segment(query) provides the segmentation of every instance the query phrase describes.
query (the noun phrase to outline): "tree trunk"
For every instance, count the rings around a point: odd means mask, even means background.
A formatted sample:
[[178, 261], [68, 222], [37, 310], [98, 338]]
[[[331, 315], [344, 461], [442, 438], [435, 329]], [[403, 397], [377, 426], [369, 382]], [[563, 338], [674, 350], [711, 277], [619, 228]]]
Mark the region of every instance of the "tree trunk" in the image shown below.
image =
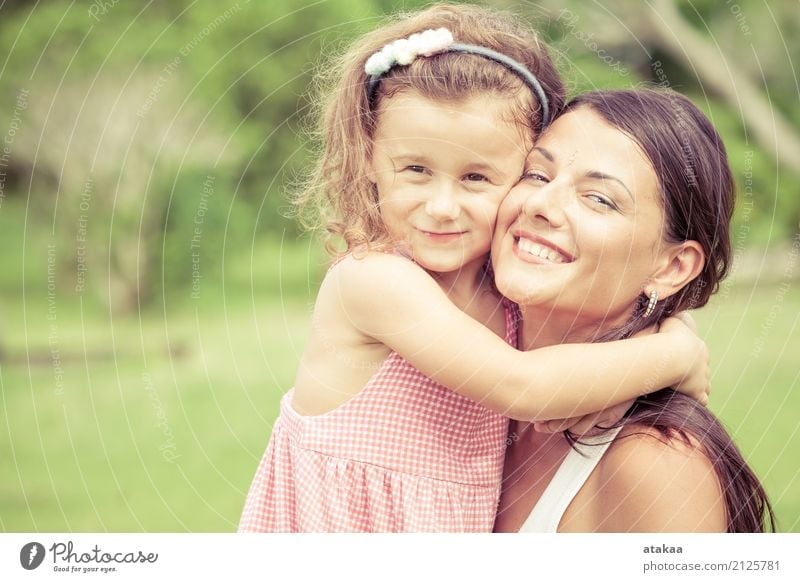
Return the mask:
[[727, 60], [721, 50], [695, 30], [682, 16], [672, 0], [652, 0], [652, 10], [648, 11], [650, 36], [659, 46], [674, 58], [684, 62], [688, 70], [695, 72], [697, 79], [723, 97], [733, 108], [739, 110], [745, 129], [764, 150], [770, 152], [780, 164], [800, 175], [800, 136], [780, 111], [771, 105], [768, 99], [757, 86], [737, 69], [736, 63]]

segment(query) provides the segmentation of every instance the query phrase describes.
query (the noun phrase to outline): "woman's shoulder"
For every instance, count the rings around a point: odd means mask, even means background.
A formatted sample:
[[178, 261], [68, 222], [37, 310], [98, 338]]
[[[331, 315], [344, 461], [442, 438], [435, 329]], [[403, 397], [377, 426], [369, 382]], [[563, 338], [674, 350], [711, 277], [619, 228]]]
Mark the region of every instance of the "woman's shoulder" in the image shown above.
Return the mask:
[[597, 490], [601, 492], [601, 529], [605, 531], [673, 531], [677, 532], [698, 531], [726, 531], [724, 497], [713, 464], [696, 438], [677, 435], [666, 436], [653, 427], [633, 424], [624, 427], [602, 459], [596, 472]]

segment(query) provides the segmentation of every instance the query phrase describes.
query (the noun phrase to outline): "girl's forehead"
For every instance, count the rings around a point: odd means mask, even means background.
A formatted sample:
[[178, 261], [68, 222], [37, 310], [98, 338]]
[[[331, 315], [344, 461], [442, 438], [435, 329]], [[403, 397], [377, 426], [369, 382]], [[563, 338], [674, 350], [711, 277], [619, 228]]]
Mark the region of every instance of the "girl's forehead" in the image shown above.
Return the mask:
[[429, 108], [458, 110], [471, 107], [485, 115], [491, 117], [494, 123], [500, 123], [515, 127], [525, 139], [532, 142], [536, 136], [530, 118], [530, 106], [517, 95], [505, 95], [492, 91], [473, 91], [464, 93], [456, 97], [444, 98], [436, 98], [427, 96], [415, 89], [404, 89], [396, 91], [380, 99], [377, 110], [377, 123], [380, 123], [382, 114], [390, 107], [396, 109], [404, 109], [410, 113], [416, 110], [423, 110]]
[[414, 89], [403, 89], [381, 99], [378, 113], [390, 106], [417, 109], [430, 107], [438, 109], [460, 109], [476, 103], [485, 113], [493, 115], [499, 114], [516, 103], [516, 99], [509, 97], [505, 97], [494, 92], [480, 91], [469, 92], [457, 97], [445, 98], [436, 98], [427, 96]]
[[525, 141], [526, 132], [521, 131], [516, 125], [504, 119], [504, 104], [479, 96], [472, 99], [449, 102], [429, 99], [417, 94], [398, 94], [381, 106], [376, 126], [375, 137], [376, 141], [387, 141], [399, 139], [422, 139], [435, 141], [441, 144], [450, 143], [461, 146], [471, 143], [486, 146], [493, 145], [486, 140], [496, 140], [503, 145], [513, 145], [516, 149], [523, 148], [523, 153], [527, 151], [530, 143]]

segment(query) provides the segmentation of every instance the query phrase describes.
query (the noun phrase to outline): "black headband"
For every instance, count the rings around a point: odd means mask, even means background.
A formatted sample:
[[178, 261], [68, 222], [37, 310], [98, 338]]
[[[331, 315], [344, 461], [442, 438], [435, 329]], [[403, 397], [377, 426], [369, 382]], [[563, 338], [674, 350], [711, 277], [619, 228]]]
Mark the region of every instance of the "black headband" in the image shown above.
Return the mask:
[[537, 77], [518, 61], [491, 49], [475, 45], [452, 42], [452, 34], [445, 29], [425, 31], [386, 45], [382, 50], [372, 55], [365, 65], [365, 71], [368, 75], [367, 82], [367, 96], [371, 104], [380, 80], [392, 67], [407, 65], [419, 56], [430, 56], [447, 52], [457, 52], [477, 55], [501, 64], [521, 78], [535, 94], [541, 107], [541, 129], [545, 128], [551, 120], [549, 101]]

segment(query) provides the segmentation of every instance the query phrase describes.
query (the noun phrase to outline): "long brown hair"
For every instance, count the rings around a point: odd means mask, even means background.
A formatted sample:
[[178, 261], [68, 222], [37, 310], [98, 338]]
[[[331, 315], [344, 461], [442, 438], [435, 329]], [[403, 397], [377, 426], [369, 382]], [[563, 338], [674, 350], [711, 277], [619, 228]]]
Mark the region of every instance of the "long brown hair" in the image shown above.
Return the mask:
[[317, 164], [304, 187], [294, 201], [300, 210], [299, 217], [304, 226], [312, 229], [324, 226], [328, 234], [326, 247], [334, 254], [334, 239], [343, 239], [348, 250], [363, 244], [384, 243], [388, 240], [377, 202], [377, 193], [367, 174], [372, 148], [372, 137], [382, 101], [401, 91], [415, 91], [429, 99], [458, 102], [476, 95], [488, 93], [511, 104], [509, 113], [512, 121], [519, 123], [521, 136], [532, 136], [538, 133], [540, 121], [539, 105], [531, 90], [513, 73], [501, 65], [478, 56], [456, 53], [446, 53], [417, 59], [408, 66], [396, 66], [382, 78], [371, 104], [367, 94], [364, 64], [368, 58], [388, 43], [424, 30], [443, 27], [449, 29], [457, 42], [479, 45], [499, 52], [519, 62], [536, 76], [550, 102], [551, 111], [558, 111], [564, 104], [564, 87], [543, 43], [523, 21], [507, 13], [472, 5], [452, 5], [442, 4], [414, 13], [396, 15], [391, 22], [362, 37], [341, 57], [323, 69], [328, 74], [321, 81], [319, 126], [316, 139], [321, 147]]
[[[705, 304], [727, 274], [731, 259], [730, 226], [734, 203], [734, 184], [723, 142], [711, 123], [689, 99], [673, 91], [661, 90], [592, 91], [568, 102], [564, 112], [586, 107], [597, 113], [609, 124], [625, 133], [636, 142], [652, 166], [658, 179], [665, 221], [664, 238], [670, 242], [697, 241], [703, 248], [706, 260], [700, 275], [676, 294], [659, 303], [652, 317], [641, 317], [648, 298], [640, 296], [631, 318], [625, 325], [602, 336], [597, 341], [624, 339], [678, 311], [700, 307]], [[764, 532], [768, 526], [775, 532], [774, 514], [764, 488], [718, 419], [708, 410], [689, 397], [670, 389], [664, 389], [638, 399], [618, 426], [626, 425], [653, 428], [666, 439], [679, 438], [689, 446], [698, 446], [712, 463], [724, 495], [728, 532]]]

